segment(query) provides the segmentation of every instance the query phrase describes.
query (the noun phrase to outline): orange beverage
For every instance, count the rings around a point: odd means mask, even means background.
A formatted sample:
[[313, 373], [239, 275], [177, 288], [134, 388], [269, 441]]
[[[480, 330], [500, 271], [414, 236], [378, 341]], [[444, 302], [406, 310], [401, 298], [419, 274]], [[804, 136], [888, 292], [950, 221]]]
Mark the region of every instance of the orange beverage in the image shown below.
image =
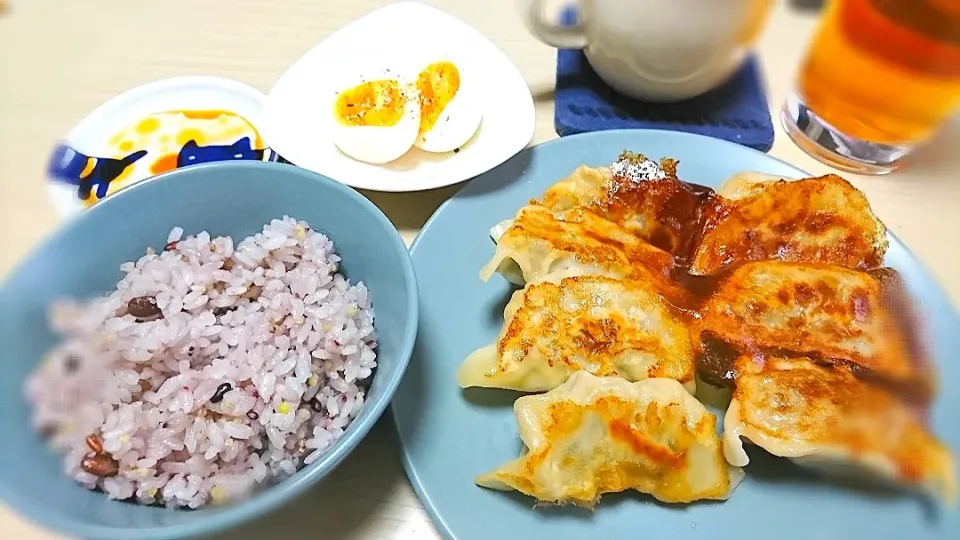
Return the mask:
[[[960, 0], [833, 0], [828, 6], [799, 74], [798, 87], [784, 111], [784, 126], [797, 143], [811, 154], [834, 154], [820, 157], [846, 168], [865, 172], [886, 172], [895, 168], [898, 160], [917, 144], [929, 138], [960, 105]], [[808, 124], [799, 118], [806, 111]], [[798, 134], [807, 140], [797, 140]]]

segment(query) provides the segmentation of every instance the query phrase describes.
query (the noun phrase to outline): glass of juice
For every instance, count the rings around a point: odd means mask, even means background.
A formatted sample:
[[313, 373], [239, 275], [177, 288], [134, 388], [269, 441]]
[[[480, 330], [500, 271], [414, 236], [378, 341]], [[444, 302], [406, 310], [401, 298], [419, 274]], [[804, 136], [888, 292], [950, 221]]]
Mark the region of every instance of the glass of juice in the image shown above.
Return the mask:
[[781, 122], [792, 140], [806, 152], [821, 161], [840, 169], [862, 174], [885, 174], [897, 169], [903, 158], [933, 135], [960, 107], [960, 0], [830, 0], [800, 71], [797, 83], [781, 112]]

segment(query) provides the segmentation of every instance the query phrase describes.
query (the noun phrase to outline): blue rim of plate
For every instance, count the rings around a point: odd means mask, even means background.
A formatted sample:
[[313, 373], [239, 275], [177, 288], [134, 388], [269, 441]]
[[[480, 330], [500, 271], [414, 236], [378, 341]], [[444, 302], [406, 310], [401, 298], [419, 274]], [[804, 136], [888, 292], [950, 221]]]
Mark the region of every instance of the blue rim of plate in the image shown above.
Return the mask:
[[[703, 140], [729, 147], [733, 150], [742, 150], [759, 157], [761, 161], [774, 162], [794, 172], [797, 178], [815, 176], [788, 162], [755, 149], [724, 140], [691, 133], [652, 129], [620, 129], [581, 133], [554, 139], [528, 147], [503, 164], [470, 180], [455, 194], [438, 207], [422, 227], [409, 248], [415, 267], [417, 248], [425, 234], [429, 234], [430, 228], [447, 207], [470, 191], [472, 187], [482, 184], [501, 167], [524, 154], [536, 152], [539, 148], [570, 144], [582, 139], [613, 137], [640, 133]], [[457, 536], [438, 511], [432, 499], [426, 492], [413, 464], [399, 424], [395, 407], [391, 405], [391, 415], [401, 448], [401, 460], [404, 471], [418, 498], [439, 535], [446, 540], [458, 540]], [[937, 279], [914, 254], [889, 228], [887, 234], [892, 246], [896, 244], [902, 248], [907, 259], [912, 262], [921, 280], [929, 284], [942, 300], [943, 304], [923, 311], [948, 311], [954, 322], [960, 325], [960, 315]], [[526, 172], [525, 168], [512, 182], [518, 181]], [[953, 341], [960, 347], [960, 336]], [[643, 148], [629, 148], [642, 153]], [[618, 153], [624, 148], [618, 148], [614, 151]], [[924, 329], [929, 331], [929, 321]], [[492, 219], [490, 225], [495, 224], [496, 219]], [[397, 392], [402, 391], [402, 382]], [[557, 178], [548, 185], [561, 179]], [[941, 365], [935, 359], [935, 365]]]
[[[327, 473], [333, 472], [356, 448], [366, 437], [387, 408], [409, 365], [416, 338], [416, 331], [406, 337], [399, 346], [400, 370], [401, 376], [386, 385], [384, 391], [387, 398], [363, 412], [370, 411], [365, 418], [357, 417], [329, 452], [316, 461], [300, 469], [296, 476], [254, 492], [250, 497], [221, 508], [208, 507], [196, 510], [171, 509], [170, 511], [199, 512], [209, 513], [193, 523], [166, 527], [138, 528], [135, 536], [141, 539], [190, 538], [226, 532], [274, 511], [287, 501], [300, 496], [322, 479], [315, 478], [322, 464], [329, 463]], [[14, 276], [25, 270], [29, 258], [53, 243], [70, 228], [98, 213], [122, 204], [132, 191], [160, 182], [171, 176], [180, 176], [205, 168], [222, 168], [226, 169], [259, 168], [267, 175], [271, 170], [282, 171], [287, 167], [299, 174], [357, 201], [370, 210], [373, 217], [388, 230], [393, 230], [392, 240], [393, 248], [402, 253], [404, 280], [415, 294], [405, 315], [415, 330], [419, 322], [419, 290], [411, 256], [396, 228], [381, 210], [362, 194], [346, 185], [318, 173], [290, 165], [264, 161], [226, 161], [193, 165], [166, 172], [129, 185], [82, 213], [34, 246], [0, 281], [0, 289], [7, 287]], [[20, 497], [17, 491], [4, 483], [0, 483], [0, 502], [35, 524], [52, 529], [62, 534], [79, 533], [86, 537], [122, 540], [132, 537], [123, 529], [79, 524], [63, 520], [59, 515]], [[283, 494], [278, 488], [283, 485]]]

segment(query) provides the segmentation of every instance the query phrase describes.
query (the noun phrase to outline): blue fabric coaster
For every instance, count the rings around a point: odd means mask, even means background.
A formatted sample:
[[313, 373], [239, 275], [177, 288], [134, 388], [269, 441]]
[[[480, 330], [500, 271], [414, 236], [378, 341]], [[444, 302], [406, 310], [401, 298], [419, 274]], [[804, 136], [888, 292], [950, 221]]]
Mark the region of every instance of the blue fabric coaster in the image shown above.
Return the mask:
[[[589, 64], [581, 50], [559, 50], [555, 102], [555, 129], [560, 136], [592, 131], [616, 129], [659, 129], [689, 132], [726, 140], [766, 152], [773, 146], [774, 131], [757, 59], [751, 57], [727, 83], [703, 95], [677, 103], [659, 103], [643, 102], [618, 94], [602, 81]], [[564, 14], [564, 22], [573, 22], [576, 17], [575, 11]]]

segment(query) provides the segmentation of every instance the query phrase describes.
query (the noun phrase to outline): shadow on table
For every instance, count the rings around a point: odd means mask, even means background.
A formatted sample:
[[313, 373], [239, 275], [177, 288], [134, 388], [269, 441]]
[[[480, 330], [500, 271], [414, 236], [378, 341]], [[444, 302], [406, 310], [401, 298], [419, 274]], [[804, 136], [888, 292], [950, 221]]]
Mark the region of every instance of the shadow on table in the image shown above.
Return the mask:
[[427, 191], [396, 193], [358, 190], [381, 209], [384, 213], [399, 230], [420, 229], [440, 205], [455, 194], [464, 184], [463, 183]]
[[556, 96], [556, 91], [554, 85], [550, 84], [551, 85], [542, 85], [535, 87], [531, 87], [531, 94], [535, 103], [553, 103]]
[[955, 182], [955, 172], [960, 170], [960, 154], [956, 151], [960, 143], [960, 117], [955, 117], [945, 125], [942, 131], [932, 140], [927, 144], [915, 150], [906, 160], [904, 170], [922, 177], [934, 177], [942, 181]]
[[399, 457], [399, 445], [392, 419], [388, 410], [364, 440], [339, 467], [317, 485], [282, 508], [255, 521], [213, 537], [207, 540], [261, 540], [265, 538], [390, 538], [402, 528], [408, 533], [419, 533], [411, 537], [435, 538], [420, 529], [429, 528], [429, 520], [419, 504], [404, 475]]
[[398, 193], [379, 192], [367, 190], [358, 190], [381, 209], [399, 230], [420, 229], [441, 204], [458, 192], [461, 188], [465, 188], [462, 195], [466, 197], [482, 196], [503, 188], [521, 178], [530, 165], [533, 155], [529, 152], [522, 151], [488, 173], [482, 182], [469, 185], [470, 180], [450, 186], [427, 191]]

